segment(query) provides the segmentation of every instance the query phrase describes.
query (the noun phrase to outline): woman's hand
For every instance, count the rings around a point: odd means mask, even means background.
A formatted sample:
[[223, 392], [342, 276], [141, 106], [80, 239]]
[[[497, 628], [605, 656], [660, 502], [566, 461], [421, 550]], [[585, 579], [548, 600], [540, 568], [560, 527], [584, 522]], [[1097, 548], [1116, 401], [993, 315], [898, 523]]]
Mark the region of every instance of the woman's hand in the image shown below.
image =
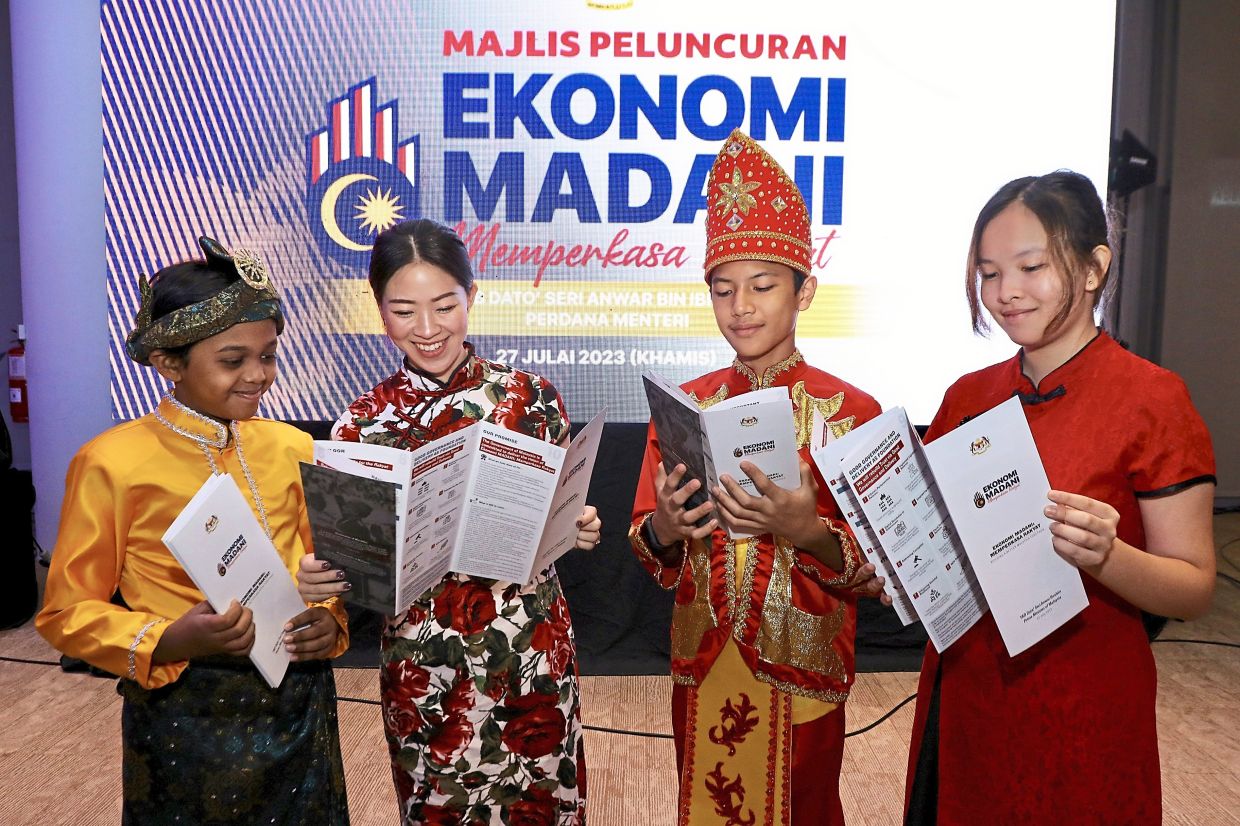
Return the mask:
[[335, 619], [327, 609], [319, 606], [309, 608], [285, 623], [283, 641], [292, 661], [299, 661], [328, 658], [335, 646], [340, 629]]
[[601, 541], [601, 528], [602, 524], [595, 507], [587, 505], [576, 521], [578, 533], [575, 547], [585, 550], [590, 550], [596, 547]]
[[1057, 553], [1075, 567], [1088, 570], [1100, 567], [1107, 559], [1115, 543], [1119, 518], [1118, 512], [1108, 504], [1082, 495], [1052, 490], [1047, 495], [1054, 504], [1045, 507], [1045, 515], [1055, 521], [1051, 523], [1052, 543]]
[[178, 662], [215, 654], [242, 656], [248, 655], [255, 639], [252, 611], [233, 600], [225, 613], [217, 614], [205, 600], [192, 607], [165, 630], [153, 654], [153, 661], [159, 663]]
[[351, 590], [351, 584], [345, 580], [346, 573], [343, 569], [333, 568], [330, 562], [317, 560], [313, 554], [306, 554], [301, 559], [297, 576], [298, 592], [306, 603], [320, 602]]

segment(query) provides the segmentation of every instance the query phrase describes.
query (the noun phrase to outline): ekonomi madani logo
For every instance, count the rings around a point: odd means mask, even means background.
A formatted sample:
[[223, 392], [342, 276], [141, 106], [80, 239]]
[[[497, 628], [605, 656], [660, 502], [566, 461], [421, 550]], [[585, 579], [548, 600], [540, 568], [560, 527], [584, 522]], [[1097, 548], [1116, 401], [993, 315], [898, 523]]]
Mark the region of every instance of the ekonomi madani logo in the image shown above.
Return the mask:
[[376, 234], [400, 222], [421, 218], [419, 177], [420, 167], [419, 135], [399, 140], [398, 102], [394, 100], [375, 106], [376, 77], [372, 77], [356, 85], [327, 105], [327, 125], [307, 136], [307, 179], [306, 202], [309, 226], [322, 251], [345, 265], [366, 267]]

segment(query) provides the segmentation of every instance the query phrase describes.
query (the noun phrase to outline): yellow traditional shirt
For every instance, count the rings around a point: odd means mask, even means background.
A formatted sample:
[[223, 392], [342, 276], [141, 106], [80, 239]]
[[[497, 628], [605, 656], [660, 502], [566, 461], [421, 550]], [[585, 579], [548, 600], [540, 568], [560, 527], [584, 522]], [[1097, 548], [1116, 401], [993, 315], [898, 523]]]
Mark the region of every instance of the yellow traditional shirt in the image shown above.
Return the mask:
[[[80, 448], [68, 471], [59, 534], [52, 557], [43, 606], [35, 621], [38, 631], [58, 650], [115, 674], [130, 677], [149, 690], [177, 681], [188, 662], [154, 663], [151, 656], [168, 625], [205, 597], [160, 540], [164, 532], [210, 475], [211, 468], [198, 443], [165, 427], [150, 414], [110, 429]], [[312, 439], [287, 424], [256, 418], [238, 423], [242, 449], [265, 506], [274, 544], [294, 577], [302, 556], [312, 549], [298, 462], [312, 460]], [[258, 516], [233, 441], [222, 449], [210, 449], [220, 470], [231, 474]], [[214, 438], [213, 431], [164, 400], [159, 409], [166, 419], [185, 430]], [[334, 599], [319, 604], [330, 610], [342, 629], [332, 657], [348, 647], [347, 619], [343, 606]], [[118, 590], [124, 606], [111, 601]]]

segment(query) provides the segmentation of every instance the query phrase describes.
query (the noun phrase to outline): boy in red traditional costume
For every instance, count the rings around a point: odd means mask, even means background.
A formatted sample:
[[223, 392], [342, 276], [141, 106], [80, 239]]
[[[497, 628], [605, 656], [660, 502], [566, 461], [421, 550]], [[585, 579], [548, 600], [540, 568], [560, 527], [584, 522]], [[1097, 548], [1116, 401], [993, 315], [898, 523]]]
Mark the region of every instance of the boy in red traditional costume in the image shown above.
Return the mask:
[[[640, 561], [663, 587], [676, 592], [672, 626], [673, 724], [681, 784], [678, 823], [843, 824], [838, 785], [844, 734], [844, 703], [853, 682], [856, 584], [869, 579], [872, 588], [882, 586], [865, 565], [828, 492], [807, 461], [815, 409], [837, 437], [881, 412], [877, 403], [866, 393], [806, 363], [795, 345], [796, 317], [812, 303], [817, 284], [811, 269], [810, 219], [803, 196], [783, 169], [751, 138], [736, 130], [718, 155], [710, 176], [705, 272], [719, 329], [737, 354], [733, 365], [682, 385], [703, 408], [741, 393], [774, 386], [787, 386], [792, 399], [802, 463], [799, 489], [780, 489], [751, 464], [742, 464], [759, 495], [748, 494], [726, 474], [708, 502], [686, 511], [685, 502], [704, 482], [686, 478], [683, 464], [665, 472], [656, 435], [651, 427], [629, 536]], [[750, 537], [732, 541], [724, 527]]]

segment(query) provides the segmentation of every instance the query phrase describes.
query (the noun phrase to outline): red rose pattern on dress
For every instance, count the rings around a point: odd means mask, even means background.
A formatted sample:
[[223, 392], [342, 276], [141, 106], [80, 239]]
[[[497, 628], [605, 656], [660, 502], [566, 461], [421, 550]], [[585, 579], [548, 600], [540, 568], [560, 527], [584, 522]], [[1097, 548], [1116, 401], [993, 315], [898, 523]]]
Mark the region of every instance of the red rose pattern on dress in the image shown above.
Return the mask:
[[[529, 586], [449, 575], [400, 617], [389, 619], [382, 642], [381, 699], [394, 779], [404, 823], [536, 826], [579, 824], [584, 821], [585, 785], [576, 658], [568, 609], [553, 568]], [[557, 390], [540, 377], [475, 357], [471, 355], [446, 384], [403, 369], [354, 402], [333, 428], [334, 438], [412, 448], [483, 420], [550, 442], [560, 442], [570, 428]]]

